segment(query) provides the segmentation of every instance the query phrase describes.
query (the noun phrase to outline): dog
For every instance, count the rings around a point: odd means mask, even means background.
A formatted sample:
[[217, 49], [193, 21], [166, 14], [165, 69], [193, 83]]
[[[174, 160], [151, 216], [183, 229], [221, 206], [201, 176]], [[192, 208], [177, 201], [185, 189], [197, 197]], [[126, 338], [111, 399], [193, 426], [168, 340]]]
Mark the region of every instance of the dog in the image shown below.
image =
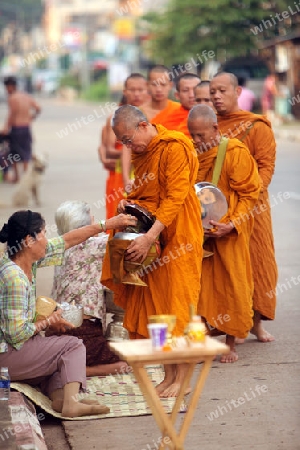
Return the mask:
[[48, 164], [47, 156], [43, 154], [38, 155], [33, 155], [31, 163], [28, 169], [22, 176], [13, 194], [12, 200], [13, 206], [28, 206], [31, 198], [35, 201], [36, 206], [41, 206], [39, 191], [40, 185], [42, 181], [44, 173]]

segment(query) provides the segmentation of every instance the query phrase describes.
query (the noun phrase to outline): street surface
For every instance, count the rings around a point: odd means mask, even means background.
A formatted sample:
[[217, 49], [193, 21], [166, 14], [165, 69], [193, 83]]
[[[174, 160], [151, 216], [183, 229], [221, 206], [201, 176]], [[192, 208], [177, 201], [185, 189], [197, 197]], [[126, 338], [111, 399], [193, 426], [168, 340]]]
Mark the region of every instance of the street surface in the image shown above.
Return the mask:
[[[299, 228], [300, 206], [300, 144], [280, 139], [278, 143], [278, 152], [276, 172], [270, 190], [277, 258], [279, 269], [277, 320], [265, 326], [275, 337], [277, 341], [267, 344], [258, 343], [251, 335], [246, 343], [238, 348], [239, 359], [237, 363], [224, 365], [215, 360], [186, 441], [186, 450], [288, 450], [300, 450], [300, 389], [299, 385], [300, 367], [299, 339], [300, 305], [299, 301], [300, 269], [300, 249]], [[34, 125], [35, 151], [48, 153], [49, 163], [41, 189], [42, 206], [38, 208], [31, 204], [31, 209], [40, 211], [46, 219], [49, 237], [55, 236], [54, 213], [61, 202], [70, 199], [86, 200], [91, 206], [96, 219], [105, 218], [104, 202], [106, 173], [98, 160], [97, 151], [100, 128], [104, 122], [105, 113], [112, 111], [109, 107], [79, 103], [69, 104], [56, 100], [42, 100], [43, 112]], [[61, 423], [48, 417], [42, 425], [49, 450], [90, 450], [94, 449], [109, 450], [148, 450], [157, 448], [160, 434], [152, 416], [135, 417], [74, 422], [68, 421]], [[9, 206], [0, 206], [0, 226], [15, 209], [10, 206], [14, 185], [0, 184], [0, 204]], [[38, 295], [50, 295], [53, 270], [48, 268], [38, 271]], [[0, 124], [3, 123], [6, 111], [5, 103], [0, 103]]]

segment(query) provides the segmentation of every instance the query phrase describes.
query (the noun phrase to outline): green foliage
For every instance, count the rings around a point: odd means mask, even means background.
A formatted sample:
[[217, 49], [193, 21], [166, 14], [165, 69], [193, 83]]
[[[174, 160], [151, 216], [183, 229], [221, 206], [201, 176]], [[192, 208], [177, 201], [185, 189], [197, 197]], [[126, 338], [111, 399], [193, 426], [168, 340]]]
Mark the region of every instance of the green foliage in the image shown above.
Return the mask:
[[88, 101], [94, 101], [96, 102], [104, 100], [109, 100], [110, 96], [109, 88], [108, 83], [107, 76], [105, 75], [98, 80], [90, 85], [90, 87], [82, 93], [82, 98], [83, 98]]
[[65, 74], [60, 80], [59, 85], [60, 83], [60, 87], [71, 87], [75, 89], [79, 92], [81, 88], [80, 80], [78, 75], [69, 74]]
[[255, 35], [251, 29], [262, 24], [262, 20], [270, 19], [270, 13], [274, 17], [276, 13], [287, 10], [290, 2], [283, 0], [265, 3], [258, 0], [214, 0], [209, 2], [205, 0], [169, 0], [167, 7], [158, 13], [151, 13], [143, 17], [143, 21], [147, 26], [151, 36], [150, 49], [152, 60], [169, 65], [185, 61], [203, 51], [213, 51], [219, 60], [230, 57], [246, 55], [257, 48], [262, 40], [271, 38], [282, 34], [300, 19], [293, 16], [284, 21], [275, 20], [275, 25], [272, 21], [271, 26], [264, 27]]

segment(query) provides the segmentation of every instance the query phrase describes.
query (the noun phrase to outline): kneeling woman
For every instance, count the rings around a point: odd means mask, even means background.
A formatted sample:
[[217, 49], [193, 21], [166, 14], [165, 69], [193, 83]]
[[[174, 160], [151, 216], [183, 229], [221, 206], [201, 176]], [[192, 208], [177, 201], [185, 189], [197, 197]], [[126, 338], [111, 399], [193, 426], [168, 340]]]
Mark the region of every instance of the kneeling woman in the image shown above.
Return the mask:
[[[29, 211], [17, 211], [9, 219], [0, 232], [0, 242], [7, 243], [7, 253], [0, 261], [0, 366], [8, 367], [12, 381], [25, 381], [30, 384], [36, 385], [40, 384], [43, 391], [52, 401], [52, 407], [66, 417], [72, 417], [104, 413], [108, 412], [108, 408], [99, 404], [90, 405], [76, 400], [80, 388], [86, 388], [86, 350], [81, 340], [71, 336], [59, 336], [43, 337], [38, 333], [49, 328], [58, 332], [73, 327], [70, 323], [61, 318], [61, 311], [54, 312], [45, 320], [34, 322], [35, 306], [36, 268], [61, 264], [65, 250], [84, 241], [90, 237], [98, 234], [102, 229], [100, 224], [90, 225], [67, 233], [61, 237], [47, 240], [45, 234], [45, 222], [40, 213]], [[107, 221], [107, 228], [120, 228], [137, 223], [135, 219], [129, 216], [119, 215]]]
[[[104, 288], [100, 282], [103, 260], [105, 253], [108, 235], [102, 232], [99, 236], [92, 237], [84, 242], [66, 251], [61, 265], [55, 267], [54, 280], [51, 297], [59, 303], [66, 302], [82, 305], [84, 313], [83, 324], [79, 327], [66, 331], [64, 334], [75, 336], [83, 341], [86, 348], [86, 376], [99, 376], [126, 372], [130, 370], [128, 365], [109, 349], [107, 342], [104, 336], [106, 325], [106, 305], [104, 295]], [[72, 230], [91, 224], [93, 220], [89, 205], [82, 201], [65, 201], [56, 211], [55, 218], [58, 234], [63, 235]], [[46, 334], [50, 336], [50, 329]]]

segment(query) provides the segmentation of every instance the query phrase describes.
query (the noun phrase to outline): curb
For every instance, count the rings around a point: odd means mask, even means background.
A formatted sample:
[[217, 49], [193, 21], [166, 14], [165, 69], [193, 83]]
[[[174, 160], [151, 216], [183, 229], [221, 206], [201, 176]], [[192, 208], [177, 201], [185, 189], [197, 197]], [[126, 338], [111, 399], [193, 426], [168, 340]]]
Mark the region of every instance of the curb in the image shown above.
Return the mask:
[[28, 449], [41, 450], [47, 450], [47, 448], [35, 409], [32, 403], [21, 393], [11, 391], [9, 401], [2, 401], [0, 405], [0, 448], [7, 450], [24, 450]]
[[274, 130], [273, 128], [274, 134], [276, 139], [282, 139], [291, 141], [296, 142], [300, 142], [300, 129], [297, 131], [285, 129], [286, 130]]

